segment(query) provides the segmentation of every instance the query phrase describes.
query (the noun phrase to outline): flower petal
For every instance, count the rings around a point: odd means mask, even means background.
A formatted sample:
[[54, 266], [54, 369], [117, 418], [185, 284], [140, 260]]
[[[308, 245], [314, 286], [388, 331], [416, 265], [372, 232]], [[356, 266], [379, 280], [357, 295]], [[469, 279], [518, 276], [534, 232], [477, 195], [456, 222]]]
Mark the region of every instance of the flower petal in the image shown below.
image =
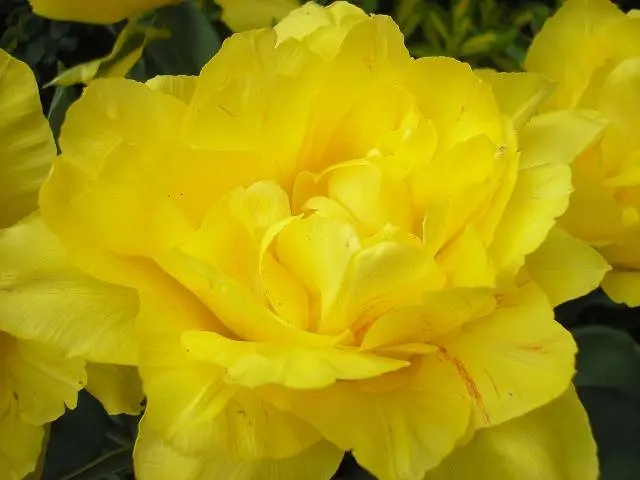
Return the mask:
[[359, 464], [379, 478], [386, 479], [411, 480], [422, 477], [426, 471], [439, 463], [452, 449], [465, 432], [469, 421], [469, 403], [465, 396], [464, 388], [452, 365], [437, 355], [427, 355], [419, 364], [420, 373], [400, 388], [386, 391], [370, 391], [377, 384], [384, 385], [385, 379], [374, 380], [372, 384], [353, 382], [343, 382], [318, 391], [298, 392], [291, 396], [295, 400], [289, 406], [297, 414], [316, 427], [325, 438], [344, 450], [352, 452]]
[[56, 154], [56, 148], [51, 130], [42, 110], [38, 93], [38, 87], [32, 72], [26, 64], [12, 57], [0, 48], [0, 110], [2, 117], [0, 124], [0, 203], [0, 228], [7, 227], [37, 209], [37, 193], [40, 186], [46, 179]]
[[519, 174], [514, 190], [497, 230], [491, 249], [500, 267], [513, 274], [524, 264], [524, 256], [532, 252], [539, 247], [555, 223], [555, 219], [566, 211], [572, 190], [570, 163], [597, 140], [602, 133], [605, 123], [600, 116], [590, 112], [576, 111], [560, 111], [534, 117], [521, 131], [519, 137], [521, 153]]
[[550, 107], [566, 108], [575, 106], [588, 83], [592, 72], [599, 63], [598, 55], [602, 56], [606, 53], [592, 48], [595, 38], [601, 35], [611, 26], [628, 19], [611, 0], [571, 0], [564, 3], [555, 15], [548, 19], [529, 47], [525, 63], [526, 70], [541, 73], [561, 84], [554, 95], [556, 99]]
[[65, 407], [75, 408], [77, 401], [77, 394], [86, 384], [85, 362], [80, 359], [66, 359], [59, 350], [37, 342], [16, 339], [0, 332], [0, 343], [2, 347], [2, 376], [0, 380], [3, 392], [11, 392], [19, 410], [21, 419], [33, 425], [40, 425], [55, 420], [65, 412]]
[[331, 347], [323, 349], [311, 349], [288, 345], [229, 340], [212, 332], [190, 331], [182, 334], [182, 342], [189, 358], [197, 361], [211, 363], [224, 369], [225, 381], [252, 389], [268, 384], [275, 384], [294, 389], [315, 389], [324, 387], [341, 380], [356, 380], [376, 377], [408, 366], [408, 362], [374, 355], [358, 351], [352, 348]]
[[78, 356], [97, 362], [132, 364], [136, 363], [137, 353], [133, 325], [138, 308], [138, 298], [134, 290], [99, 281], [83, 273], [71, 265], [64, 248], [56, 237], [44, 225], [39, 217], [33, 216], [18, 224], [0, 232], [0, 270], [4, 273], [0, 282], [0, 328], [20, 338], [35, 340], [62, 348], [70, 356]]
[[44, 17], [53, 19], [88, 23], [105, 24], [115, 23], [126, 18], [161, 6], [179, 2], [181, 0], [110, 0], [101, 4], [99, 8], [82, 0], [29, 0], [36, 14]]
[[479, 478], [485, 479], [524, 480], [554, 479], [559, 480], [596, 480], [599, 476], [595, 442], [592, 437], [588, 418], [573, 388], [570, 388], [567, 392], [552, 402], [532, 412], [501, 425], [478, 431], [470, 442], [458, 448], [439, 466], [426, 474], [425, 480], [469, 480]]
[[300, 6], [298, 0], [215, 0], [224, 9], [221, 18], [224, 23], [235, 32], [261, 28], [269, 28], [286, 16], [290, 12]]
[[100, 401], [109, 415], [117, 415], [121, 414], [136, 415], [140, 414], [142, 408], [141, 404], [144, 396], [142, 385], [137, 369], [129, 366], [89, 363], [86, 367], [88, 378], [86, 388], [88, 392]]
[[607, 262], [597, 251], [581, 240], [567, 233], [559, 227], [555, 227], [550, 232], [547, 238], [539, 248], [526, 258], [526, 270], [536, 283], [545, 293], [549, 301], [554, 307], [560, 304], [584, 295], [597, 288], [605, 274], [610, 268]]
[[37, 463], [42, 447], [44, 435], [44, 427], [40, 426], [31, 425], [20, 420], [15, 415], [5, 414], [0, 417], [0, 478], [8, 480], [22, 480], [25, 476], [36, 468]]
[[161, 436], [150, 427], [147, 421], [143, 419], [134, 452], [134, 461], [136, 476], [139, 480], [252, 480], [258, 478], [265, 480], [301, 479], [308, 480], [327, 480], [335, 473], [343, 456], [343, 452], [327, 442], [321, 440], [296, 455], [280, 459], [263, 459], [251, 461], [239, 461], [222, 452], [211, 451], [199, 456], [187, 456], [174, 449], [163, 440]]
[[172, 96], [182, 101], [188, 105], [190, 102], [197, 86], [198, 78], [197, 76], [184, 75], [158, 75], [145, 82], [148, 87], [155, 91], [159, 91]]
[[488, 315], [466, 325], [458, 335], [440, 340], [437, 344], [441, 347], [444, 355], [456, 367], [474, 405], [474, 418], [477, 425], [482, 426], [496, 425], [531, 411], [558, 397], [569, 385], [574, 372], [574, 360], [576, 346], [569, 332], [554, 320], [553, 310], [543, 292], [532, 282], [528, 282], [515, 290], [501, 295], [494, 311]]
[[146, 340], [141, 343], [140, 370], [147, 396], [146, 416], [149, 423], [178, 450], [188, 453], [201, 453], [213, 448], [226, 451], [228, 455], [247, 460], [269, 457], [278, 458], [295, 454], [318, 440], [318, 433], [289, 413], [281, 411], [265, 402], [255, 393], [226, 382], [224, 371], [211, 364], [189, 359], [179, 340], [183, 331], [191, 329], [215, 328], [215, 320], [189, 292], [175, 290], [151, 292], [142, 296], [141, 308], [137, 323], [140, 337]]
[[630, 307], [635, 307], [640, 306], [640, 271], [623, 271], [614, 270], [606, 274], [602, 283], [602, 287], [610, 298], [617, 303], [623, 303]]
[[555, 87], [549, 79], [534, 73], [511, 72], [504, 73], [486, 69], [474, 71], [482, 80], [487, 82], [491, 85], [501, 111], [509, 116], [517, 129], [523, 126], [531, 117], [540, 103], [548, 97]]

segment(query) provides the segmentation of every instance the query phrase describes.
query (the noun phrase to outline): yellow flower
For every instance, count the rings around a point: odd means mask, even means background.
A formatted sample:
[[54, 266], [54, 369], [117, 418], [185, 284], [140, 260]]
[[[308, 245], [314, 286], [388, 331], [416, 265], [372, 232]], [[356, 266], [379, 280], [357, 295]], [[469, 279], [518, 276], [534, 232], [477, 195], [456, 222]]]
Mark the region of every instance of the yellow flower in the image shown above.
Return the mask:
[[[86, 0], [29, 0], [35, 13], [41, 16], [58, 20], [74, 21], [99, 24], [105, 24], [114, 23], [157, 8], [178, 3], [184, 0], [106, 0], [97, 5]], [[238, 31], [271, 26], [299, 6], [299, 0], [213, 0], [223, 8], [222, 19], [233, 31]]]
[[[575, 346], [570, 334], [554, 321], [552, 304], [590, 291], [608, 268], [597, 254], [566, 233], [552, 228], [567, 206], [571, 189], [569, 162], [600, 135], [602, 122], [581, 112], [560, 112], [526, 121], [548, 84], [536, 75], [505, 75], [484, 82], [467, 65], [448, 58], [410, 59], [397, 26], [387, 16], [368, 16], [352, 5], [340, 1], [327, 9], [309, 3], [275, 28], [233, 35], [198, 77], [158, 77], [144, 84], [124, 79], [96, 79], [69, 110], [60, 137], [61, 153], [39, 196], [43, 219], [69, 250], [75, 266], [102, 280], [136, 289], [141, 303], [136, 323], [140, 369], [148, 402], [135, 457], [137, 479], [290, 478], [329, 479], [346, 451], [352, 451], [358, 462], [382, 480], [421, 480], [425, 474], [447, 475], [447, 461], [473, 470], [475, 446], [505, 460], [496, 464], [497, 478], [525, 459], [528, 449], [501, 456], [500, 439], [521, 435], [532, 422], [541, 427], [531, 438], [535, 449], [552, 448], [553, 427], [577, 434], [572, 464], [562, 466], [552, 454], [513, 478], [554, 478], [568, 471], [567, 478], [596, 479], [595, 450], [582, 408], [569, 390], [567, 401], [549, 404], [568, 391], [573, 373]], [[557, 134], [556, 128], [572, 132], [568, 140]]]
[[[30, 215], [37, 207], [38, 189], [47, 176], [56, 153], [56, 147], [47, 121], [42, 112], [36, 82], [28, 66], [0, 50], [0, 222], [0, 479], [19, 480], [35, 468], [43, 443], [44, 426], [64, 413], [66, 407], [75, 408], [78, 391], [88, 383], [84, 360], [100, 360], [118, 343], [104, 344], [101, 351], [91, 351], [96, 334], [89, 335], [87, 327], [76, 322], [79, 307], [87, 304], [86, 297], [95, 297], [83, 313], [98, 314], [101, 286], [105, 292], [109, 287], [71, 268], [56, 237], [47, 232], [39, 218]], [[118, 377], [112, 373], [101, 377], [92, 374], [93, 385], [88, 389], [102, 400], [113, 400], [107, 405], [112, 412], [130, 412], [142, 393], [126, 393], [136, 381], [129, 378], [126, 386], [113, 384]], [[64, 347], [57, 337], [72, 318], [75, 333], [85, 328], [86, 333]], [[117, 301], [115, 306], [103, 302], [105, 317], [116, 316], [126, 305]], [[128, 349], [136, 349], [131, 341], [117, 351], [115, 362], [121, 362]], [[129, 297], [130, 319], [138, 308], [134, 291], [128, 291]], [[122, 292], [122, 287], [110, 286], [108, 302], [116, 298], [111, 292]], [[105, 322], [99, 336], [109, 335], [108, 326]], [[109, 366], [90, 366], [99, 371]], [[33, 240], [37, 240], [38, 248], [32, 250]], [[72, 313], [65, 310], [71, 306], [76, 310]], [[112, 382], [110, 388], [105, 388], [107, 380]], [[125, 371], [118, 369], [118, 375], [123, 375]]]
[[[32, 341], [17, 339], [11, 332], [0, 330], [0, 477], [11, 480], [20, 479], [35, 468], [43, 439], [43, 425], [63, 414], [66, 405], [74, 407], [77, 392], [85, 383], [84, 362], [80, 360], [67, 360], [56, 350]], [[37, 190], [46, 177], [56, 152], [52, 135], [40, 105], [35, 79], [27, 66], [0, 50], [0, 138], [0, 176], [2, 185], [0, 191], [0, 228], [9, 227], [37, 207]], [[4, 295], [10, 272], [1, 268], [0, 295]]]
[[288, 13], [300, 6], [299, 0], [214, 0], [223, 10], [221, 20], [232, 30], [238, 32], [256, 28], [271, 27], [278, 21], [282, 20]]
[[85, 0], [29, 0], [34, 12], [41, 16], [57, 20], [75, 21], [88, 23], [103, 24], [113, 23], [162, 6], [178, 3], [183, 0], [103, 0], [99, 4]]
[[574, 192], [569, 208], [559, 223], [571, 233], [595, 246], [614, 268], [605, 277], [602, 286], [614, 300], [633, 306], [640, 305], [640, 140], [637, 134], [640, 116], [640, 18], [632, 14], [624, 15], [610, 0], [568, 0], [555, 15], [546, 23], [529, 50], [526, 62], [527, 69], [548, 76], [558, 84], [556, 92], [543, 108], [545, 112], [569, 108], [591, 108], [600, 112], [610, 122], [602, 137], [573, 164]]

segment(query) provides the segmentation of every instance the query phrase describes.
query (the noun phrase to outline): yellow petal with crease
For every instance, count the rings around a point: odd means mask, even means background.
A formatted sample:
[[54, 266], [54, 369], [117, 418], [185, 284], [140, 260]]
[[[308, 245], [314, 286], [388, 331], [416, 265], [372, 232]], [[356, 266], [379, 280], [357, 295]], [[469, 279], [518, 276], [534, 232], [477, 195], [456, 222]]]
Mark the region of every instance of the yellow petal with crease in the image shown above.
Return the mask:
[[267, 384], [274, 384], [294, 389], [315, 389], [327, 386], [341, 380], [355, 380], [376, 377], [409, 366], [408, 362], [374, 355], [347, 348], [307, 349], [294, 346], [229, 340], [212, 332], [189, 331], [182, 335], [182, 342], [187, 352], [188, 357], [201, 362], [210, 362], [219, 367], [224, 368], [226, 381], [249, 388], [254, 388]]
[[184, 348], [179, 342], [180, 334], [186, 329], [214, 328], [215, 320], [190, 293], [173, 289], [143, 296], [140, 315], [137, 324], [140, 336], [146, 339], [141, 345], [140, 370], [148, 400], [145, 414], [149, 423], [179, 450], [188, 453], [201, 453], [211, 448], [221, 449], [238, 458], [249, 459], [287, 457], [304, 449], [319, 439], [318, 433], [289, 413], [281, 411], [264, 401], [255, 393], [227, 383], [224, 370], [214, 365], [189, 359]]
[[602, 37], [608, 28], [628, 19], [611, 0], [571, 0], [564, 3], [557, 13], [547, 20], [542, 29], [536, 36], [528, 50], [525, 62], [526, 70], [541, 73], [561, 84], [554, 94], [555, 99], [550, 107], [563, 108], [574, 107], [588, 83], [592, 73], [606, 53], [606, 49], [596, 46], [597, 39]]
[[554, 307], [560, 304], [587, 294], [596, 288], [610, 267], [607, 262], [598, 252], [583, 241], [570, 235], [559, 227], [555, 227], [550, 232], [547, 238], [538, 249], [528, 256], [526, 260], [526, 270], [537, 284], [545, 293], [549, 301]]
[[630, 307], [635, 307], [640, 306], [640, 272], [634, 271], [615, 270], [607, 273], [602, 283], [602, 287], [611, 299], [618, 303], [623, 303]]
[[143, 419], [134, 452], [134, 464], [136, 476], [139, 480], [239, 480], [279, 480], [288, 479], [311, 480], [327, 480], [336, 472], [344, 453], [326, 441], [319, 441], [296, 455], [280, 459], [263, 459], [251, 461], [240, 461], [231, 457], [224, 452], [213, 450], [198, 456], [187, 456], [173, 448]]
[[42, 111], [35, 78], [27, 65], [0, 49], [0, 136], [1, 140], [0, 145], [0, 228], [7, 227], [37, 209], [37, 191], [46, 178], [56, 154], [56, 148], [49, 125]]
[[577, 348], [570, 333], [554, 320], [554, 312], [543, 292], [531, 281], [513, 291], [500, 295], [495, 310], [488, 315], [467, 324], [457, 336], [434, 342], [443, 349], [444, 354], [456, 368], [474, 406], [474, 421], [479, 426], [490, 426], [499, 424], [534, 410], [561, 395], [570, 384], [574, 371], [574, 356]]
[[0, 269], [3, 273], [0, 283], [0, 329], [7, 331], [18, 337], [55, 345], [71, 356], [78, 356], [97, 362], [132, 364], [136, 363], [137, 355], [133, 324], [138, 308], [138, 298], [134, 290], [100, 281], [83, 273], [70, 264], [65, 249], [59, 241], [44, 225], [39, 217], [33, 216], [20, 223], [0, 232]]
[[[320, 391], [300, 392], [295, 395], [295, 402], [290, 406], [297, 414], [317, 428], [324, 437], [341, 448], [352, 452], [359, 464], [381, 479], [397, 479], [408, 480], [422, 478], [425, 472], [439, 463], [453, 448], [466, 431], [469, 419], [469, 403], [464, 394], [464, 387], [455, 370], [447, 361], [435, 354], [426, 355], [419, 365], [420, 372], [412, 379], [409, 373], [407, 383], [398, 388], [387, 391], [368, 391], [366, 383], [342, 382]], [[384, 385], [385, 377], [373, 381], [372, 388], [377, 384]]]
[[75, 408], [77, 401], [77, 392], [85, 386], [86, 382], [85, 362], [80, 359], [66, 359], [60, 351], [45, 344], [13, 338], [0, 332], [0, 359], [2, 370], [0, 381], [1, 391], [3, 396], [9, 392], [17, 404], [22, 420], [35, 425], [40, 425], [54, 420], [65, 412], [65, 407]]
[[42, 447], [44, 432], [44, 427], [40, 426], [31, 425], [20, 420], [13, 415], [10, 414], [0, 415], [0, 478], [7, 480], [22, 480], [27, 474], [35, 469]]
[[494, 94], [502, 112], [509, 115], [515, 127], [519, 129], [531, 118], [539, 104], [549, 96], [554, 88], [553, 82], [539, 74], [531, 73], [503, 73], [486, 69], [474, 70], [478, 76], [492, 86]]
[[[164, 270], [186, 287], [220, 320], [229, 331], [238, 336], [249, 341], [270, 342], [293, 345], [324, 346], [334, 345], [340, 340], [339, 336], [318, 335], [312, 332], [299, 330], [282, 321], [270, 310], [255, 298], [245, 286], [206, 263], [176, 250], [155, 259]], [[200, 329], [208, 331], [210, 327]]]
[[86, 366], [88, 378], [86, 388], [88, 392], [100, 401], [109, 415], [127, 414], [132, 415], [138, 415], [142, 409], [141, 403], [144, 396], [142, 385], [137, 369], [129, 366], [90, 363]]
[[180, 75], [158, 75], [146, 81], [146, 85], [153, 90], [162, 92], [170, 95], [182, 101], [188, 105], [190, 102], [197, 85], [198, 76]]
[[428, 343], [432, 339], [442, 336], [459, 328], [472, 319], [481, 317], [491, 312], [495, 305], [495, 300], [489, 290], [479, 289], [449, 289], [449, 290], [429, 292], [423, 295], [423, 304], [419, 306], [410, 306], [395, 309], [378, 318], [367, 331], [360, 347], [365, 350], [370, 350], [418, 342]]
[[588, 418], [573, 388], [570, 388], [567, 392], [552, 402], [530, 413], [499, 426], [481, 430], [465, 445], [458, 448], [438, 467], [428, 473], [423, 480], [472, 480], [476, 479], [527, 480], [596, 480], [599, 476], [596, 446], [591, 434]]

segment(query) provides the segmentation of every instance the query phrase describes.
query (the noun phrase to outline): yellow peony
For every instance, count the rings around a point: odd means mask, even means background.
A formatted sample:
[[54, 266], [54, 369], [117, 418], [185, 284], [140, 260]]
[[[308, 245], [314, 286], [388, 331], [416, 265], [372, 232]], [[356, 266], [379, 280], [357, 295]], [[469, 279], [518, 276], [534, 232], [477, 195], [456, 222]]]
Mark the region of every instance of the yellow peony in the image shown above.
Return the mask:
[[[178, 3], [184, 0], [108, 0], [102, 1], [98, 7], [93, 2], [85, 0], [29, 0], [35, 13], [44, 17], [60, 20], [75, 21], [89, 23], [103, 24], [114, 23], [141, 13], [165, 6]], [[291, 11], [300, 5], [298, 0], [213, 0], [223, 8], [222, 19], [233, 31], [241, 31], [254, 28], [269, 27], [284, 17]]]
[[631, 14], [625, 15], [609, 0], [568, 0], [554, 16], [548, 20], [530, 48], [526, 61], [526, 69], [541, 73], [557, 82], [556, 94], [542, 107], [545, 112], [569, 108], [591, 108], [600, 112], [609, 122], [602, 139], [573, 163], [574, 190], [569, 208], [559, 223], [569, 232], [595, 246], [614, 268], [605, 276], [602, 286], [612, 299], [633, 306], [640, 306], [640, 139], [637, 134], [640, 121], [640, 18]]
[[[71, 266], [55, 236], [47, 231], [38, 217], [30, 215], [37, 207], [38, 188], [47, 177], [57, 150], [50, 128], [41, 108], [36, 81], [28, 66], [0, 50], [0, 201], [0, 479], [18, 480], [34, 470], [42, 447], [45, 425], [64, 413], [66, 407], [75, 408], [78, 393], [87, 383], [85, 360], [124, 362], [135, 363], [135, 344], [118, 336], [126, 333], [126, 328], [117, 328], [110, 335], [108, 322], [102, 321], [98, 333], [75, 321], [81, 315], [115, 319], [127, 312], [128, 325], [138, 309], [135, 292], [89, 278]], [[132, 412], [140, 399], [140, 390], [136, 390], [135, 371], [111, 365], [90, 364], [88, 368], [91, 379], [87, 388], [102, 401], [112, 413]], [[75, 335], [68, 345], [57, 338], [68, 333]], [[100, 340], [99, 350], [94, 350], [97, 336]], [[32, 249], [34, 238], [39, 248]], [[108, 358], [114, 352], [118, 358]]]
[[[147, 408], [135, 454], [136, 476], [141, 480], [330, 479], [346, 450], [381, 480], [407, 480], [472, 478], [486, 455], [496, 460], [482, 465], [486, 478], [554, 478], [585, 480], [597, 478], [595, 451], [585, 414], [570, 386], [576, 347], [569, 333], [554, 321], [552, 305], [584, 293], [598, 284], [607, 267], [598, 254], [553, 225], [566, 208], [571, 190], [570, 161], [599, 136], [603, 125], [599, 118], [584, 112], [561, 112], [527, 119], [550, 85], [536, 75], [499, 75], [484, 82], [465, 64], [446, 58], [411, 59], [396, 25], [387, 16], [368, 16], [352, 5], [340, 1], [325, 9], [309, 3], [274, 28], [231, 36], [198, 77], [158, 77], [144, 84], [124, 79], [95, 80], [69, 110], [60, 140], [62, 152], [39, 196], [43, 220], [66, 247], [75, 266], [95, 278], [137, 290], [141, 306], [135, 323]], [[554, 442], [571, 433], [561, 456]]]

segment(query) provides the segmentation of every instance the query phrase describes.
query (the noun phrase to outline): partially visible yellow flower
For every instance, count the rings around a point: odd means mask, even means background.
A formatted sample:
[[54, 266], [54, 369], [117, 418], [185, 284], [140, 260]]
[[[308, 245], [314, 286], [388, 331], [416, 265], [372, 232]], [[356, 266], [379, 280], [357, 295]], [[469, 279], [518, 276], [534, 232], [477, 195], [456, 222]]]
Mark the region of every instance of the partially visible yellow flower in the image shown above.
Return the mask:
[[[44, 426], [64, 413], [66, 407], [75, 408], [78, 393], [87, 383], [86, 360], [122, 362], [127, 359], [135, 363], [135, 344], [120, 337], [114, 339], [113, 324], [126, 312], [131, 320], [137, 309], [137, 298], [133, 292], [89, 278], [70, 266], [61, 245], [36, 216], [30, 215], [37, 207], [37, 196], [40, 185], [46, 178], [56, 154], [56, 147], [47, 121], [42, 112], [36, 82], [28, 66], [0, 50], [0, 196], [0, 479], [20, 480], [35, 468], [43, 443]], [[122, 392], [121, 396], [107, 404], [113, 413], [132, 412], [142, 396], [131, 389], [137, 380], [129, 378], [126, 386], [113, 385], [113, 374], [94, 377], [91, 389], [101, 400]], [[65, 344], [59, 337], [82, 330], [84, 334]], [[95, 317], [101, 319], [99, 330], [91, 328], [91, 321], [97, 321]], [[109, 291], [109, 303], [100, 303]], [[116, 333], [126, 335], [126, 329], [118, 328]], [[107, 380], [112, 382], [110, 388], [103, 388]], [[83, 316], [88, 324], [75, 321]], [[103, 320], [112, 318], [112, 325]], [[117, 353], [117, 359], [107, 357]], [[73, 324], [71, 331], [65, 325]]]
[[104, 24], [114, 23], [147, 11], [167, 5], [178, 3], [183, 0], [104, 0], [99, 2], [83, 0], [29, 0], [35, 13], [41, 16], [57, 20], [75, 21], [87, 23]]
[[[63, 414], [66, 405], [71, 407], [75, 406], [76, 394], [85, 384], [84, 360], [68, 360], [56, 349], [31, 341], [20, 340], [0, 327], [0, 479], [18, 480], [34, 469], [40, 452], [44, 433], [43, 425]], [[0, 161], [0, 229], [10, 226], [37, 208], [37, 191], [47, 175], [56, 153], [56, 147], [46, 119], [42, 113], [35, 79], [26, 65], [0, 49]], [[0, 295], [5, 293], [10, 274], [3, 267], [0, 271]]]
[[637, 133], [640, 122], [640, 19], [636, 14], [624, 15], [610, 0], [567, 0], [557, 13], [548, 21], [535, 39], [527, 55], [526, 66], [528, 70], [542, 73], [558, 83], [556, 92], [544, 106], [546, 112], [569, 108], [591, 108], [600, 112], [610, 122], [600, 141], [573, 163], [573, 181], [575, 190], [569, 208], [559, 223], [569, 232], [595, 246], [614, 268], [604, 279], [602, 286], [614, 300], [633, 306], [640, 305], [640, 138]]
[[[73, 21], [98, 24], [108, 24], [117, 22], [167, 5], [176, 4], [185, 0], [105, 0], [97, 4], [91, 1], [83, 0], [29, 0], [35, 13], [41, 16], [58, 20]], [[222, 19], [233, 31], [240, 31], [258, 28], [270, 27], [300, 5], [299, 0], [205, 0], [214, 1], [223, 8]]]
[[[538, 75], [519, 74], [486, 83], [467, 65], [449, 58], [410, 59], [397, 26], [387, 16], [370, 16], [340, 1], [326, 9], [309, 3], [275, 28], [233, 35], [197, 77], [159, 77], [144, 84], [124, 79], [98, 79], [69, 110], [60, 139], [62, 152], [39, 196], [43, 218], [84, 273], [137, 290], [141, 305], [136, 321], [140, 368], [148, 401], [135, 456], [136, 478], [147, 480], [294, 478], [328, 480], [347, 450], [380, 480], [419, 480], [460, 451], [468, 472], [477, 467], [474, 445], [501, 459], [499, 446], [541, 421], [534, 447], [548, 449], [559, 414], [549, 403], [570, 392], [576, 344], [554, 318], [552, 304], [586, 292], [598, 284], [607, 267], [599, 255], [553, 227], [566, 208], [571, 191], [570, 162], [602, 132], [600, 119], [578, 111], [528, 118], [549, 87]], [[598, 465], [582, 407], [571, 399], [559, 404], [575, 412], [561, 428], [580, 432], [569, 465], [543, 461], [518, 473], [514, 480], [559, 477], [558, 467], [579, 480], [596, 479]], [[572, 249], [571, 261], [552, 262]], [[531, 458], [523, 448], [514, 461]], [[569, 141], [556, 133], [571, 131]]]
[[221, 20], [231, 29], [236, 32], [259, 28], [271, 27], [284, 18], [290, 12], [300, 6], [299, 0], [214, 0], [223, 10]]

